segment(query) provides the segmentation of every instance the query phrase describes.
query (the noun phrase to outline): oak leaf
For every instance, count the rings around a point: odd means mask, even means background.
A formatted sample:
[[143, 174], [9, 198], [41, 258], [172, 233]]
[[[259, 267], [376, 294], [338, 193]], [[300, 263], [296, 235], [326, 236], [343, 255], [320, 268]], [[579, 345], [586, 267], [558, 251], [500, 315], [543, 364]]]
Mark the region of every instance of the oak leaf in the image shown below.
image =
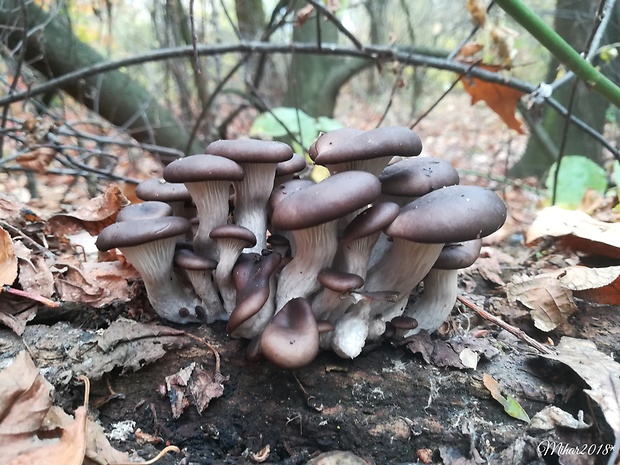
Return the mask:
[[[517, 104], [524, 93], [515, 89], [500, 84], [488, 82], [471, 76], [461, 76], [460, 79], [465, 89], [472, 97], [471, 103], [472, 105], [479, 101], [484, 101], [506, 124], [510, 128], [521, 134], [525, 133], [522, 123], [515, 115]], [[493, 72], [497, 72], [504, 67], [493, 65], [479, 64], [478, 68]]]
[[13, 283], [17, 277], [17, 259], [14, 251], [12, 239], [7, 231], [0, 227], [0, 286], [9, 285], [13, 284]]

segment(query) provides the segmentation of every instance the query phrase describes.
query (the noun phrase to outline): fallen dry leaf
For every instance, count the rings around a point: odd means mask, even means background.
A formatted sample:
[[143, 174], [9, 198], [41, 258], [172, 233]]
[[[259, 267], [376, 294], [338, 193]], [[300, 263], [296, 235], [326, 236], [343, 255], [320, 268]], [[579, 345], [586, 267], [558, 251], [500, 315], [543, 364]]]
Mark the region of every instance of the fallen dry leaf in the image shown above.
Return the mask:
[[47, 167], [54, 158], [56, 154], [56, 150], [50, 147], [38, 147], [17, 157], [16, 162], [20, 164], [24, 168], [35, 171], [39, 173], [44, 173]]
[[567, 365], [591, 387], [585, 391], [602, 409], [603, 415], [616, 436], [616, 445], [620, 439], [620, 364], [607, 355], [597, 350], [596, 345], [591, 341], [567, 337], [563, 337], [556, 348], [556, 354], [540, 355], [546, 358], [558, 361]]
[[[525, 133], [522, 122], [516, 118], [516, 108], [519, 101], [524, 93], [500, 84], [488, 82], [473, 77], [463, 76], [460, 79], [465, 89], [472, 97], [471, 102], [472, 105], [479, 101], [484, 101], [506, 124], [510, 128], [521, 134]], [[476, 67], [493, 72], [499, 71], [503, 67], [491, 65], [480, 64]]]
[[0, 227], [0, 286], [8, 285], [12, 285], [16, 278], [18, 269], [17, 264], [17, 259], [14, 251], [12, 239], [7, 231]]
[[20, 241], [16, 241], [14, 244], [15, 253], [17, 257], [19, 266], [19, 276], [18, 280], [22, 290], [48, 298], [52, 297], [54, 290], [54, 281], [50, 266], [44, 257], [35, 254]]
[[558, 278], [558, 273], [547, 273], [535, 277], [531, 277], [515, 275], [506, 287], [507, 296], [510, 302], [519, 302], [532, 311], [530, 313], [536, 327], [545, 332], [551, 331], [566, 321], [578, 309], [573, 300], [572, 290], [563, 287]]
[[98, 234], [105, 227], [115, 222], [116, 216], [122, 207], [126, 206], [129, 202], [117, 186], [110, 186], [103, 194], [92, 199], [72, 213], [54, 215], [47, 222], [45, 229], [46, 233], [59, 236], [75, 234], [83, 230], [87, 230], [93, 236]]
[[572, 290], [574, 295], [579, 298], [592, 302], [605, 305], [620, 305], [620, 266], [615, 266], [599, 268], [590, 268], [583, 266], [571, 266], [561, 270], [558, 279], [561, 285], [566, 288]]
[[529, 426], [530, 429], [551, 430], [558, 426], [566, 428], [577, 429], [587, 429], [591, 427], [583, 419], [583, 412], [579, 411], [578, 418], [574, 418], [571, 414], [555, 406], [548, 406], [533, 416]]
[[597, 220], [582, 211], [567, 210], [554, 206], [541, 210], [526, 233], [525, 240], [527, 245], [533, 245], [546, 236], [558, 238], [559, 244], [574, 250], [581, 251], [593, 255], [598, 255], [616, 258], [620, 258], [620, 223], [608, 223]]
[[165, 378], [166, 387], [174, 418], [179, 418], [185, 409], [192, 403], [195, 405], [199, 413], [202, 413], [208, 406], [212, 399], [220, 397], [225, 392], [223, 383], [227, 380], [219, 371], [217, 367], [212, 372], [206, 371], [202, 366], [192, 363], [190, 365], [180, 370], [176, 373]]

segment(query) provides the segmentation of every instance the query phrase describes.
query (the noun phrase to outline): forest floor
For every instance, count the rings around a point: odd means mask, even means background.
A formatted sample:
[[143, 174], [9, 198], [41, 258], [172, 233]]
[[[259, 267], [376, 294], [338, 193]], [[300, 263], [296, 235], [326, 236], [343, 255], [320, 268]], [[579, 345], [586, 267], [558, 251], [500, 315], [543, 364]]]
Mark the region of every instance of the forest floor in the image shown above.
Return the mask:
[[[70, 380], [74, 374], [87, 373], [92, 377], [91, 414], [102, 425], [113, 446], [146, 459], [154, 456], [166, 443], [180, 447], [181, 455], [170, 454], [160, 459], [162, 464], [308, 463], [375, 464], [442, 463], [446, 465], [487, 464], [607, 464], [616, 438], [607, 417], [619, 400], [601, 405], [585, 394], [588, 384], [567, 365], [547, 357], [530, 342], [489, 321], [459, 302], [439, 334], [423, 334], [398, 344], [388, 340], [369, 346], [355, 360], [344, 360], [327, 351], [302, 370], [284, 371], [265, 361], [248, 361], [245, 357], [246, 342], [228, 338], [221, 323], [205, 326], [163, 326], [161, 337], [123, 333], [115, 344], [126, 347], [108, 358], [93, 355], [93, 345], [115, 325], [134, 319], [151, 326], [158, 322], [149, 312], [140, 283], [131, 286], [127, 303], [111, 303], [99, 308], [88, 305], [66, 305], [57, 310], [37, 306], [36, 316], [19, 336], [7, 329], [0, 329], [0, 369], [24, 347], [55, 388], [54, 401], [71, 414], [83, 401], [83, 387]], [[577, 264], [584, 255], [548, 239], [526, 246], [523, 238], [540, 208], [541, 195], [526, 181], [504, 183], [500, 180], [511, 156], [522, 148], [523, 138], [508, 143], [503, 129], [493, 130], [492, 114], [475, 129], [477, 116], [464, 125], [462, 112], [458, 118], [424, 122], [420, 130], [426, 142], [427, 155], [444, 156], [465, 172], [467, 183], [485, 184], [500, 190], [508, 206], [509, 219], [504, 229], [487, 240], [479, 263], [460, 273], [460, 294], [479, 308], [488, 311], [553, 351], [565, 336], [590, 341], [603, 354], [620, 357], [620, 314], [617, 307], [574, 298], [575, 307], [551, 330], [541, 331], [527, 308], [514, 297], [515, 276], [533, 277]], [[14, 195], [34, 210], [58, 211], [65, 207], [50, 204], [67, 186], [57, 179], [47, 184], [50, 194], [44, 201], [21, 195], [26, 181], [15, 176], [4, 178], [4, 193]], [[212, 394], [205, 400], [184, 389], [199, 370]], [[571, 414], [569, 419], [545, 412], [534, 423], [515, 418], [515, 403], [531, 418], [551, 405]], [[491, 377], [511, 404], [509, 412], [492, 396]], [[618, 265], [618, 259], [596, 259], [588, 263], [590, 267]], [[1, 219], [11, 224], [8, 208]], [[341, 456], [333, 451], [349, 451], [355, 455]]]

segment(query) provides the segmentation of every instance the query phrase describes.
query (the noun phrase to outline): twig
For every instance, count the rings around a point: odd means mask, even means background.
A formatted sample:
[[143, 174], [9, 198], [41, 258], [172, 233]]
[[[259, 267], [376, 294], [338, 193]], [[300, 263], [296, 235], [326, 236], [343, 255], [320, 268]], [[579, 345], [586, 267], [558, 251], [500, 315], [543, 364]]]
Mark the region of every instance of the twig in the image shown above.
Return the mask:
[[8, 285], [4, 285], [0, 290], [0, 292], [4, 292], [39, 302], [48, 307], [55, 308], [59, 308], [62, 304], [37, 294], [35, 294], [21, 290], [13, 288]]
[[[145, 462], [139, 462], [143, 465], [151, 465], [155, 463], [161, 459], [165, 455], [170, 452], [181, 453], [180, 449], [176, 446], [168, 445], [161, 451], [157, 455], [157, 456], [150, 460]], [[115, 463], [110, 463], [110, 465], [135, 465], [136, 462], [113, 462]]]
[[457, 299], [467, 307], [475, 312], [485, 319], [501, 327], [536, 349], [540, 352], [546, 354], [553, 354], [553, 351], [529, 336], [520, 329], [505, 322], [501, 319], [482, 309], [466, 298], [461, 296], [457, 296]]
[[356, 48], [360, 50], [364, 50], [364, 46], [357, 38], [354, 34], [350, 32], [334, 14], [320, 2], [313, 0], [305, 0], [309, 3], [314, 6], [315, 9], [326, 17], [329, 21], [333, 23], [337, 30], [344, 34], [353, 44]]
[[200, 343], [205, 345], [213, 353], [215, 360], [215, 372], [220, 374], [220, 357], [219, 353], [215, 347], [202, 338], [201, 338], [190, 333], [185, 332], [185, 335], [190, 338], [195, 340]]
[[565, 120], [561, 139], [556, 164], [556, 169], [554, 175], [554, 182], [551, 202], [552, 206], [556, 204], [559, 175], [561, 167], [561, 163], [565, 154], [570, 124], [570, 115], [572, 115], [573, 108], [576, 96], [577, 89], [580, 82], [578, 79], [573, 82], [567, 108], [568, 114]]

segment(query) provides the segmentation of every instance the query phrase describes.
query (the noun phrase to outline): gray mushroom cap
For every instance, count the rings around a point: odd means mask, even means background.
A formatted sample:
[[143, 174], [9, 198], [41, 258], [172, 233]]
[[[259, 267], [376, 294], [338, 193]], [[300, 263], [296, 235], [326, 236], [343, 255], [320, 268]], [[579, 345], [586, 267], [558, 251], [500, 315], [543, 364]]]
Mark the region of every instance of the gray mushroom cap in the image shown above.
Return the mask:
[[336, 149], [340, 147], [356, 137], [364, 133], [365, 131], [359, 129], [349, 128], [340, 128], [321, 134], [312, 144], [309, 149], [309, 156], [313, 161], [320, 154], [329, 150]]
[[260, 339], [261, 351], [266, 358], [282, 368], [289, 369], [294, 369], [302, 367], [312, 362], [319, 352], [319, 331], [310, 305], [305, 298], [294, 298], [287, 303], [273, 318], [271, 323], [266, 327]]
[[256, 237], [254, 233], [245, 227], [233, 224], [228, 224], [215, 227], [210, 234], [211, 238], [216, 240], [223, 239], [230, 239], [237, 240], [243, 244], [243, 248], [252, 247], [256, 244]]
[[493, 191], [477, 186], [450, 186], [429, 193], [411, 202], [402, 208], [399, 215], [384, 231], [387, 235], [421, 243], [451, 243], [471, 240], [487, 236], [497, 230], [504, 224], [507, 212], [505, 204]]
[[143, 181], [138, 184], [135, 192], [137, 197], [142, 200], [149, 201], [171, 202], [176, 201], [190, 201], [191, 197], [184, 184], [180, 183], [168, 182], [163, 179], [152, 178]]
[[380, 182], [375, 176], [369, 173], [358, 171], [348, 171], [333, 175], [320, 182], [292, 193], [281, 200], [274, 208], [272, 219], [272, 223], [275, 228], [283, 230], [293, 230], [307, 228], [338, 219], [374, 201], [380, 193]]
[[132, 204], [125, 207], [117, 214], [116, 221], [121, 222], [135, 220], [141, 220], [158, 218], [170, 216], [172, 215], [172, 207], [166, 203], [158, 201], [147, 201], [137, 204]]
[[345, 228], [341, 236], [342, 242], [348, 242], [368, 236], [384, 229], [397, 217], [400, 211], [400, 207], [396, 203], [390, 202], [382, 202], [374, 205], [358, 214]]
[[443, 248], [433, 268], [445, 270], [454, 270], [466, 268], [472, 265], [477, 259], [481, 249], [482, 243], [482, 239], [477, 239], [458, 243], [446, 244]]
[[[406, 156], [416, 156], [422, 151], [422, 144], [418, 135], [406, 127], [388, 126], [364, 132], [343, 143], [334, 143], [332, 148], [325, 148], [324, 144], [317, 142], [315, 148], [317, 155], [313, 158], [317, 164], [326, 165], [342, 163], [354, 160], [363, 160], [381, 157]], [[328, 137], [329, 133], [321, 137]]]
[[239, 163], [279, 163], [291, 159], [293, 152], [290, 146], [284, 143], [275, 141], [267, 141], [256, 139], [239, 139], [235, 140], [220, 140], [213, 142], [207, 146], [206, 151], [207, 153], [224, 157]]
[[440, 159], [429, 157], [421, 157], [417, 158], [409, 158], [387, 166], [379, 176], [382, 186], [382, 193], [388, 195], [412, 197], [418, 197], [443, 187], [459, 184], [459, 175], [455, 168], [448, 162]]
[[199, 255], [187, 248], [177, 248], [174, 257], [174, 262], [178, 267], [186, 270], [199, 271], [214, 270], [217, 265], [216, 261], [206, 257]]
[[239, 181], [243, 179], [245, 174], [243, 168], [234, 161], [224, 157], [208, 154], [198, 154], [175, 160], [164, 168], [164, 178], [169, 182], [177, 183], [198, 182], [214, 180]]
[[276, 177], [291, 175], [299, 172], [304, 170], [307, 165], [306, 160], [304, 156], [300, 154], [294, 153], [290, 159], [284, 161], [278, 162], [276, 169]]
[[364, 283], [364, 279], [357, 274], [349, 273], [331, 269], [332, 268], [325, 268], [318, 274], [317, 279], [321, 284], [324, 287], [336, 292], [345, 293], [362, 287]]
[[139, 245], [184, 234], [191, 229], [191, 224], [187, 219], [178, 217], [164, 217], [145, 220], [125, 221], [112, 224], [103, 229], [100, 233], [96, 241], [96, 245], [99, 250], [103, 251], [115, 248], [130, 247]]

